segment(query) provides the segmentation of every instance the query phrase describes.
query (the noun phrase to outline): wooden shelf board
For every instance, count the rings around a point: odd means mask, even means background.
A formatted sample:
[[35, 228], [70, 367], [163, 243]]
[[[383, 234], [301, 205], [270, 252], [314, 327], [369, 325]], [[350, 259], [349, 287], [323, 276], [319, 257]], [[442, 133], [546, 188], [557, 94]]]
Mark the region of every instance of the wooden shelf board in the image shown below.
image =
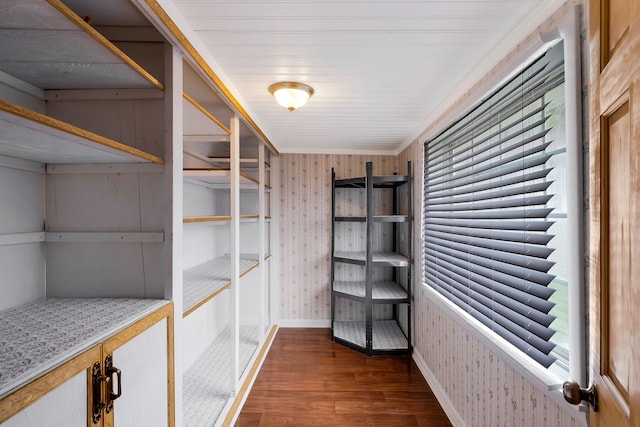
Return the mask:
[[[215, 222], [228, 222], [232, 220], [232, 216], [189, 216], [183, 218], [183, 223], [192, 223]], [[259, 215], [240, 215], [240, 222], [257, 222], [259, 219]], [[270, 218], [266, 218], [267, 222]]]
[[[230, 158], [228, 157], [214, 156], [211, 155], [206, 157], [213, 163], [218, 163], [227, 165], [230, 164]], [[239, 161], [241, 165], [255, 165], [257, 168], [258, 159], [250, 158], [240, 158]]]
[[150, 162], [163, 164], [163, 160], [158, 157], [110, 139], [0, 99], [0, 127], [2, 131], [0, 138], [0, 154], [13, 157], [44, 163], [137, 163]]
[[[0, 70], [42, 89], [52, 89], [155, 88], [163, 89], [162, 83], [156, 79], [58, 0], [41, 1], [37, 0], [22, 0], [4, 8], [0, 18], [0, 36], [3, 52]], [[46, 67], [40, 66], [46, 63]]]
[[191, 132], [195, 132], [199, 134], [205, 134], [207, 133], [215, 135], [220, 134], [222, 132], [227, 135], [231, 133], [230, 129], [202, 105], [196, 101], [193, 97], [186, 93], [183, 93], [183, 97], [189, 102], [183, 103], [184, 107], [184, 128]]
[[231, 220], [231, 216], [190, 216], [183, 218], [183, 223], [187, 224], [188, 223], [192, 223], [213, 222], [228, 222]]
[[[222, 188], [229, 188], [231, 180], [231, 173], [229, 169], [206, 168], [189, 168], [183, 170], [183, 177], [192, 179], [211, 185], [219, 186]], [[240, 188], [257, 188], [258, 182], [245, 174], [240, 173]]]
[[[185, 317], [219, 294], [230, 286], [231, 276], [231, 266], [230, 257], [226, 255], [205, 262], [188, 269], [183, 272], [183, 315]], [[255, 268], [259, 263], [256, 254], [241, 254], [240, 259], [240, 276], [242, 277]]]

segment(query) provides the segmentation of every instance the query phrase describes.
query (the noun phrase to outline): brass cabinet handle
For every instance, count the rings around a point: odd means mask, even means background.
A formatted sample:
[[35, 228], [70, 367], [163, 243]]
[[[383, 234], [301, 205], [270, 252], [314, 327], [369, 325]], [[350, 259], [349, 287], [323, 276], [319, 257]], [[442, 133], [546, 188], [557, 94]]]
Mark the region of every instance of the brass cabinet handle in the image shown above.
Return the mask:
[[[105, 373], [108, 379], [109, 385], [109, 392], [107, 397], [107, 401], [105, 409], [106, 412], [109, 413], [113, 410], [113, 401], [121, 397], [122, 393], [122, 383], [121, 378], [122, 374], [120, 369], [113, 366], [113, 362], [112, 355], [108, 355], [105, 359]], [[113, 375], [116, 375], [117, 390], [118, 391], [114, 392], [114, 380]]]
[[109, 377], [102, 374], [101, 364], [97, 361], [92, 367], [92, 421], [95, 425], [102, 419], [102, 411], [106, 406], [103, 397], [103, 382], [109, 382]]

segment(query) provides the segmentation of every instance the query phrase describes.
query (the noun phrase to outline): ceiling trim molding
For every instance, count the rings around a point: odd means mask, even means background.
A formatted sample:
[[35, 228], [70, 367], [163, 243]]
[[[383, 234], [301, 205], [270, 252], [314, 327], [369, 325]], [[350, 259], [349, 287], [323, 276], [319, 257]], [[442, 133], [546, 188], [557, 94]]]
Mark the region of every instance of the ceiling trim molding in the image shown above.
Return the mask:
[[390, 150], [382, 150], [360, 149], [349, 148], [345, 149], [331, 149], [329, 150], [325, 148], [309, 149], [301, 149], [297, 147], [281, 147], [281, 154], [316, 154], [339, 155], [374, 155], [397, 156], [398, 152], [394, 149]]
[[161, 6], [158, 0], [135, 0], [136, 4], [140, 5], [143, 9], [156, 24], [160, 24], [166, 36], [179, 46], [184, 54], [188, 55], [191, 59], [211, 81], [215, 87], [219, 90], [219, 93], [246, 122], [264, 142], [272, 153], [277, 156], [280, 154], [279, 150], [275, 147], [239, 101], [229, 88], [230, 85], [225, 84], [219, 74], [214, 71], [210, 64], [216, 62], [211, 58], [205, 58], [201, 52], [206, 52], [206, 49], [198, 49], [193, 43], [197, 43], [198, 39], [191, 31], [187, 25], [182, 25], [182, 30], [173, 18], [181, 16], [177, 9], [171, 11], [171, 15], [165, 8], [171, 6]]

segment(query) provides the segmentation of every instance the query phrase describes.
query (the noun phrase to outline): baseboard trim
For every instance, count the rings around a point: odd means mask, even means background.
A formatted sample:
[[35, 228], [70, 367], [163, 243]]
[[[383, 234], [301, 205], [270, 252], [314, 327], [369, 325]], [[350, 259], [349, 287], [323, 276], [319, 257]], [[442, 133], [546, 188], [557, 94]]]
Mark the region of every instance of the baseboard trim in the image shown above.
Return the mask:
[[413, 359], [445, 412], [454, 427], [466, 427], [466, 424], [460, 415], [433, 373], [428, 366], [420, 354], [414, 351], [413, 354]]
[[328, 319], [315, 320], [305, 319], [282, 319], [277, 322], [280, 328], [286, 327], [297, 328], [331, 328], [331, 321]]

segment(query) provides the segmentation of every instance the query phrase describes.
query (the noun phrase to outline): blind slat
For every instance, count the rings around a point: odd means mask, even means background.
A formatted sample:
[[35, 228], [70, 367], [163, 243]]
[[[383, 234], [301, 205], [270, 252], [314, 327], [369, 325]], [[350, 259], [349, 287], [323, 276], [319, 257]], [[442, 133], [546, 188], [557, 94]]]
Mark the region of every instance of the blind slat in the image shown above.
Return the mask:
[[489, 289], [494, 293], [503, 295], [523, 304], [528, 305], [533, 309], [537, 310], [541, 314], [546, 315], [553, 308], [554, 304], [542, 298], [532, 295], [526, 293], [528, 291], [516, 289], [499, 282], [483, 276], [478, 275], [475, 273], [470, 273], [463, 268], [452, 264], [441, 258], [434, 259], [429, 259], [426, 263], [435, 270], [442, 271], [449, 271], [455, 273]]
[[[429, 176], [425, 176], [425, 182], [429, 189], [443, 182], [450, 182], [460, 180], [461, 178], [474, 177], [474, 181], [481, 181], [475, 177], [483, 172], [490, 172], [484, 179], [492, 179], [504, 175], [507, 170], [509, 173], [526, 170], [531, 167], [537, 166], [540, 159], [546, 157], [545, 164], [551, 156], [550, 155], [536, 156], [533, 154], [544, 153], [546, 149], [552, 142], [547, 142], [524, 150], [520, 153], [514, 154], [500, 158], [476, 168], [469, 168], [465, 167], [459, 169], [461, 173], [455, 174], [451, 174], [451, 176], [442, 176], [433, 180]], [[498, 172], [500, 175], [491, 174], [493, 171]]]
[[[498, 131], [478, 141], [474, 141], [474, 150], [465, 150], [469, 154], [462, 155], [453, 151], [450, 156], [435, 160], [433, 164], [428, 165], [430, 174], [436, 173], [448, 167], [453, 163], [462, 163], [493, 149], [499, 147], [503, 144], [539, 127], [547, 121], [548, 117], [544, 117], [527, 126], [523, 126], [512, 133], [506, 133], [506, 131], [519, 124], [515, 123], [506, 128]], [[542, 129], [542, 130], [524, 140], [528, 142], [532, 142], [545, 136], [549, 131], [549, 129]], [[529, 113], [532, 115], [541, 113], [546, 105]], [[480, 145], [486, 142], [490, 144]], [[490, 143], [493, 138], [497, 139]], [[498, 155], [498, 152], [491, 155]], [[502, 135], [502, 137], [496, 138]]]
[[[543, 273], [547, 273], [555, 263], [551, 261], [546, 260], [546, 257], [538, 257], [522, 254], [520, 248], [523, 245], [512, 245], [509, 249], [514, 248], [519, 252], [502, 251], [480, 246], [471, 246], [466, 243], [457, 242], [450, 239], [435, 237], [431, 234], [426, 234], [430, 237], [430, 241], [433, 245], [437, 245], [464, 253], [484, 258], [487, 261], [478, 260], [481, 266], [487, 264], [491, 267], [494, 262], [498, 262], [508, 264], [499, 271], [509, 272], [509, 266], [517, 266], [528, 269], [532, 269]], [[551, 278], [547, 283], [554, 279], [552, 275]]]
[[[425, 236], [430, 238], [431, 241], [435, 241], [435, 239], [461, 243], [468, 247], [478, 247], [508, 253], [546, 259], [554, 250], [545, 246], [532, 244], [524, 245], [519, 242], [514, 243], [501, 240], [493, 239], [471, 237], [470, 235], [464, 234], [444, 233], [430, 228], [425, 230]], [[527, 238], [523, 238], [523, 242], [527, 242]]]
[[[548, 328], [555, 319], [555, 317], [532, 308], [509, 297], [496, 292], [452, 271], [442, 271], [435, 268], [427, 273], [427, 279], [431, 277], [436, 277], [447, 284], [443, 287], [453, 286], [472, 295], [479, 295], [486, 300], [490, 300], [494, 304], [498, 305], [503, 308], [505, 317], [514, 316], [521, 316]], [[510, 311], [515, 314], [506, 314]], [[527, 324], [522, 321], [522, 325]]]
[[537, 209], [516, 209], [487, 211], [473, 211], [451, 212], [441, 212], [437, 211], [429, 213], [430, 217], [437, 218], [470, 219], [497, 219], [534, 218], [545, 218], [552, 212], [553, 208], [541, 208]]
[[[548, 345], [547, 340], [552, 337], [555, 331], [547, 326], [533, 321], [529, 318], [490, 298], [480, 293], [470, 289], [466, 286], [446, 276], [442, 275], [437, 277], [431, 276], [427, 278], [439, 284], [443, 288], [457, 291], [458, 295], [464, 295], [469, 298], [469, 302], [472, 307], [480, 311], [487, 316], [491, 316], [495, 321], [513, 333], [524, 339], [531, 335], [530, 331], [535, 332], [535, 336], [541, 339], [535, 342], [536, 347], [542, 350], [548, 350]], [[552, 316], [547, 316], [550, 318], [544, 320], [549, 324], [556, 319]]]
[[[477, 220], [472, 223], [468, 221], [460, 221], [436, 218], [430, 218], [424, 220], [425, 229], [429, 228], [458, 233], [478, 237], [494, 238], [500, 240], [518, 241], [537, 244], [547, 244], [552, 236], [540, 234], [527, 234], [525, 232], [547, 231], [553, 223], [552, 221], [505, 221]], [[525, 233], [517, 233], [501, 232], [504, 230], [521, 230]], [[530, 237], [526, 239], [519, 238], [520, 234]], [[450, 227], [444, 230], [442, 226]]]
[[[454, 295], [449, 294], [448, 298], [461, 307], [469, 307], [467, 310], [469, 314], [501, 336], [528, 356], [545, 367], [548, 367], [555, 362], [555, 357], [551, 356], [535, 347], [526, 341], [522, 339], [496, 323], [490, 318], [471, 308], [462, 300], [461, 300]], [[441, 294], [446, 295], [447, 293], [436, 285], [434, 284], [430, 284], [431, 286], [440, 291]]]
[[439, 192], [429, 192], [429, 200], [435, 200], [439, 198], [472, 193], [501, 188], [507, 186], [534, 181], [544, 178], [553, 170], [549, 168], [537, 170], [523, 174], [516, 175], [498, 180], [489, 181], [482, 184], [474, 183], [464, 187], [457, 187]]
[[[527, 271], [521, 272], [515, 266], [512, 268], [513, 274], [509, 272], [503, 272], [496, 268], [487, 267], [477, 263], [474, 256], [465, 257], [459, 252], [452, 251], [442, 247], [438, 248], [437, 253], [432, 247], [428, 247], [424, 252], [430, 257], [434, 259], [446, 261], [449, 265], [457, 267], [469, 273], [484, 277], [521, 291], [526, 292], [537, 297], [545, 299], [550, 297], [555, 291], [547, 286], [553, 279], [553, 275], [549, 278], [532, 270], [529, 276]], [[508, 268], [504, 266], [499, 266], [503, 269], [507, 270]], [[470, 261], [473, 258], [475, 262]], [[521, 275], [525, 277], [518, 277]]]
[[487, 180], [493, 180], [517, 172], [521, 172], [526, 169], [537, 167], [543, 165], [552, 157], [550, 154], [543, 153], [526, 159], [521, 163], [513, 162], [509, 164], [505, 161], [498, 164], [494, 164], [495, 169], [488, 168], [484, 171], [476, 175], [469, 173], [464, 176], [457, 176], [448, 181], [442, 180], [438, 183], [431, 183], [425, 179], [425, 196], [431, 192], [463, 186], [475, 183], [480, 183]]
[[554, 181], [542, 181], [544, 182], [532, 183], [526, 183], [522, 185], [514, 186], [507, 186], [501, 189], [492, 191], [477, 191], [462, 197], [456, 197], [448, 196], [436, 198], [432, 198], [424, 205], [432, 207], [443, 205], [456, 204], [467, 202], [477, 202], [516, 196], [522, 196], [533, 193], [545, 192]]
[[486, 195], [478, 195], [479, 200], [471, 203], [462, 203], [455, 201], [445, 204], [441, 204], [427, 205], [425, 209], [429, 212], [451, 212], [478, 211], [499, 209], [545, 205], [554, 195], [531, 196], [525, 193], [522, 197], [504, 197], [494, 200], [480, 199]]

